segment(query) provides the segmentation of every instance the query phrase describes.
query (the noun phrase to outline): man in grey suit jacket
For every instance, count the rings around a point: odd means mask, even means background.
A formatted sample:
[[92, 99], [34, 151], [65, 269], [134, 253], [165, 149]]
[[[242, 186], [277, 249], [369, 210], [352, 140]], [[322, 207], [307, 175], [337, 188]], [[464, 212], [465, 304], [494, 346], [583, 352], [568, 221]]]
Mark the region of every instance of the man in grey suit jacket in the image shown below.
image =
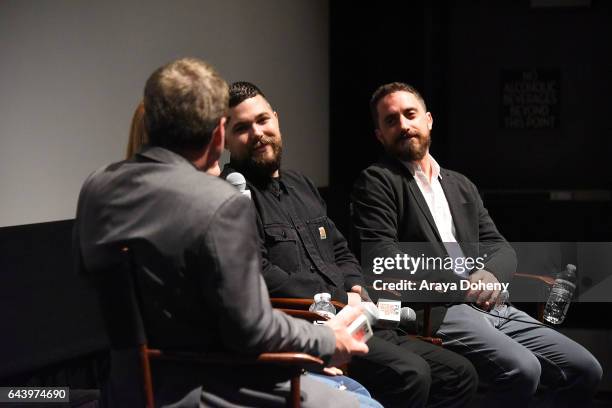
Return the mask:
[[[75, 231], [75, 240], [84, 274], [94, 275], [116, 263], [120, 247], [128, 245], [138, 265], [147, 273], [140, 294], [151, 324], [147, 328], [150, 343], [155, 346], [208, 351], [222, 350], [248, 354], [272, 351], [290, 351], [305, 352], [322, 358], [330, 364], [341, 364], [353, 354], [367, 353], [367, 345], [353, 340], [346, 327], [359, 313], [356, 309], [349, 316], [332, 319], [326, 326], [316, 326], [272, 310], [261, 272], [261, 261], [257, 243], [253, 209], [249, 201], [223, 180], [207, 175], [204, 171], [218, 160], [224, 145], [224, 123], [228, 100], [227, 84], [210, 65], [195, 59], [181, 59], [160, 68], [147, 80], [144, 98], [146, 127], [151, 145], [131, 159], [103, 167], [88, 177], [80, 192]], [[167, 367], [157, 378], [160, 392], [168, 403], [189, 393], [180, 406], [202, 403], [207, 406], [283, 406], [287, 379], [282, 371], [258, 372], [221, 367], [208, 371]], [[302, 382], [304, 406], [356, 406], [358, 402], [351, 396], [305, 377]]]
[[[496, 284], [509, 282], [516, 268], [516, 256], [512, 248], [498, 231], [487, 211], [474, 184], [461, 174], [441, 168], [429, 153], [433, 118], [420, 94], [412, 86], [401, 83], [390, 83], [382, 86], [373, 94], [370, 105], [376, 129], [376, 136], [387, 152], [384, 159], [363, 171], [355, 184], [352, 197], [357, 245], [367, 249], [366, 257], [392, 257], [403, 252], [400, 243], [429, 242], [437, 251], [437, 255], [455, 260], [483, 256], [482, 267], [469, 270], [454, 268], [431, 271], [421, 276], [428, 280], [449, 283], [467, 281], [474, 283]], [[602, 370], [598, 362], [585, 348], [550, 328], [541, 326], [525, 313], [511, 306], [501, 307], [499, 311], [493, 309], [500, 290], [476, 289], [466, 293], [464, 299], [475, 302], [481, 310], [492, 312], [486, 315], [464, 303], [437, 308], [432, 314], [434, 334], [444, 340], [444, 346], [465, 356], [474, 364], [480, 376], [489, 386], [485, 405], [518, 406], [529, 401], [540, 383], [548, 385], [556, 406], [575, 406], [588, 404], [602, 376]]]

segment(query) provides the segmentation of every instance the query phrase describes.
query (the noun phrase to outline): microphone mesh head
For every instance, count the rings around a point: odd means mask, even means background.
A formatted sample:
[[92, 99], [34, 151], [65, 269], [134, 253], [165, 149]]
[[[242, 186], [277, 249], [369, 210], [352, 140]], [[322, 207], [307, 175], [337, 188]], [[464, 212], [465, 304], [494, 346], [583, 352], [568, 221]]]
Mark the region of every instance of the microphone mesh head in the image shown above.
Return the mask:
[[238, 172], [231, 172], [226, 178], [226, 180], [240, 191], [244, 191], [246, 187], [246, 180], [244, 176], [240, 173]]
[[406, 307], [402, 307], [400, 313], [400, 322], [411, 322], [416, 321], [416, 315], [415, 311], [410, 308]]

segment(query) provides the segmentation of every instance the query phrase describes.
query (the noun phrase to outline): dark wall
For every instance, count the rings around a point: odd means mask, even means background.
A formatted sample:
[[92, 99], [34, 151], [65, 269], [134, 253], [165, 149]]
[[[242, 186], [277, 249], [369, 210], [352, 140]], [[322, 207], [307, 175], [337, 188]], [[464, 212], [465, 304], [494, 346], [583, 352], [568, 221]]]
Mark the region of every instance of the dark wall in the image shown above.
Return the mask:
[[[381, 84], [393, 81], [409, 82], [421, 90], [434, 117], [431, 152], [441, 165], [464, 173], [476, 183], [497, 226], [509, 241], [550, 241], [555, 242], [612, 241], [612, 208], [610, 197], [612, 174], [608, 167], [612, 150], [609, 96], [612, 92], [612, 2], [593, 0], [591, 7], [533, 9], [528, 1], [484, 1], [472, 0], [451, 2], [435, 1], [381, 1], [352, 6], [349, 14], [344, 2], [330, 2], [331, 90], [330, 187], [325, 192], [330, 216], [345, 234], [349, 231], [349, 196], [351, 187], [359, 172], [377, 159], [381, 152], [375, 137], [367, 103], [373, 91]], [[548, 69], [559, 73], [558, 124], [552, 129], [504, 129], [500, 120], [502, 70], [513, 70]], [[609, 326], [597, 318], [597, 311], [608, 310], [610, 306], [592, 303], [572, 305], [566, 326], [594, 327]], [[604, 190], [594, 195], [576, 193], [585, 189]], [[559, 189], [568, 190], [560, 196], [550, 192]]]
[[[434, 117], [431, 151], [441, 165], [464, 173], [476, 183], [501, 231], [512, 241], [558, 240], [577, 241], [612, 241], [611, 207], [612, 171], [607, 167], [612, 146], [608, 96], [612, 93], [612, 3], [594, 0], [589, 8], [532, 8], [529, 1], [487, 1], [469, 0], [460, 2], [424, 1], [408, 2], [382, 1], [354, 7], [349, 14], [339, 2], [330, 2], [331, 64], [330, 176], [329, 207], [331, 216], [344, 232], [348, 231], [348, 205], [350, 188], [358, 172], [376, 160], [381, 151], [374, 137], [368, 106], [369, 97], [376, 87], [389, 81], [406, 81], [421, 90]], [[502, 124], [501, 85], [503, 71], [548, 70], [559, 75], [556, 123], [552, 129], [505, 129]], [[585, 189], [603, 190], [594, 196], [575, 194]], [[570, 191], [560, 198], [550, 192], [559, 189]]]
[[[485, 201], [501, 230], [510, 240], [539, 241], [612, 241], [612, 208], [610, 200], [612, 177], [608, 162], [612, 149], [612, 126], [608, 118], [612, 85], [612, 3], [594, 0], [589, 8], [531, 8], [528, 1], [504, 1], [493, 4], [474, 0], [462, 2], [449, 9], [448, 49], [449, 55], [446, 118], [448, 122], [446, 142], [450, 153], [447, 158], [447, 165], [468, 175], [483, 191]], [[502, 79], [505, 71], [533, 70], [548, 71], [557, 76], [558, 87], [555, 125], [547, 129], [513, 129], [505, 127], [502, 108]], [[571, 192], [561, 199], [551, 199], [551, 192], [560, 189]], [[603, 190], [603, 194], [582, 194], [577, 192], [591, 189]]]
[[[612, 175], [607, 162], [612, 150], [612, 125], [609, 119], [610, 96], [612, 92], [612, 3], [594, 0], [589, 8], [531, 8], [528, 1], [506, 1], [488, 2], [471, 0], [458, 2], [450, 10], [449, 28], [448, 137], [447, 142], [451, 153], [448, 164], [467, 174], [483, 189], [612, 188]], [[551, 129], [504, 129], [500, 123], [500, 84], [502, 69], [546, 69], [559, 73], [560, 79], [558, 125]]]
[[[350, 13], [346, 8], [346, 3], [331, 1], [330, 6], [330, 158], [330, 187], [328, 197], [330, 215], [343, 231], [347, 231], [349, 219], [348, 208], [350, 189], [359, 172], [378, 158], [382, 151], [375, 136], [369, 109], [369, 99], [376, 88], [384, 83], [396, 81], [408, 82], [420, 89], [428, 100], [432, 110], [443, 111], [445, 102], [443, 96], [446, 72], [443, 68], [447, 57], [445, 39], [447, 14], [436, 2], [412, 1], [408, 2], [386, 1], [378, 2], [352, 3]], [[446, 157], [440, 148], [434, 146], [437, 157]]]

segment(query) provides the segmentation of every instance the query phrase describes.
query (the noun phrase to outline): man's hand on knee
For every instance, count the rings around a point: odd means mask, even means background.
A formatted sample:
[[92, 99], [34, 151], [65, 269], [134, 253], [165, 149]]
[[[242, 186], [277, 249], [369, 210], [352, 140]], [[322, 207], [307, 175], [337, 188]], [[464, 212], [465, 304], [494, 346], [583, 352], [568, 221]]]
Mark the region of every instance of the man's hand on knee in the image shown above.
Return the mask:
[[[469, 290], [466, 296], [467, 301], [475, 301], [479, 308], [489, 311], [495, 304], [495, 302], [500, 292], [499, 290]], [[470, 274], [469, 279], [470, 283], [475, 283], [482, 282], [486, 284], [491, 283], [499, 283], [498, 279], [490, 272], [482, 269]]]

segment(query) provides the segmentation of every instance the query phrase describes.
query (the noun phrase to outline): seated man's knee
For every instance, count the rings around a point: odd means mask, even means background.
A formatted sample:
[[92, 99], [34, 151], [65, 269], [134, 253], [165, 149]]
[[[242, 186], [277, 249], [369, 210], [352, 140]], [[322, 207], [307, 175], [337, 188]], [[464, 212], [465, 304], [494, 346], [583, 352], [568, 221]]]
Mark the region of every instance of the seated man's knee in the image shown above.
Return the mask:
[[591, 363], [585, 371], [584, 369], [584, 375], [586, 383], [588, 386], [594, 389], [599, 385], [603, 376], [603, 370], [598, 360], [593, 356]]
[[517, 387], [517, 391], [532, 394], [536, 391], [540, 381], [542, 369], [539, 361], [536, 356], [530, 353], [526, 353], [518, 356], [514, 362], [512, 378], [515, 387]]
[[574, 357], [577, 361], [572, 364], [572, 369], [570, 375], [574, 378], [567, 378], [570, 383], [581, 385], [584, 389], [595, 390], [601, 381], [603, 374], [602, 368], [598, 360], [594, 356], [587, 352], [585, 353], [581, 353]]
[[412, 358], [408, 361], [404, 362], [401, 367], [397, 367], [404, 389], [409, 390], [427, 395], [431, 385], [431, 369], [428, 363], [423, 358]]
[[465, 363], [459, 367], [460, 388], [472, 394], [476, 392], [479, 382], [479, 377], [477, 372], [473, 364], [469, 362], [469, 360], [465, 359]]
[[445, 368], [444, 373], [440, 373], [440, 378], [444, 384], [439, 385], [438, 400], [443, 401], [443, 406], [464, 406], [470, 401], [477, 390], [479, 381], [478, 373], [472, 363], [466, 358], [457, 354], [455, 355], [449, 355], [445, 353]]

